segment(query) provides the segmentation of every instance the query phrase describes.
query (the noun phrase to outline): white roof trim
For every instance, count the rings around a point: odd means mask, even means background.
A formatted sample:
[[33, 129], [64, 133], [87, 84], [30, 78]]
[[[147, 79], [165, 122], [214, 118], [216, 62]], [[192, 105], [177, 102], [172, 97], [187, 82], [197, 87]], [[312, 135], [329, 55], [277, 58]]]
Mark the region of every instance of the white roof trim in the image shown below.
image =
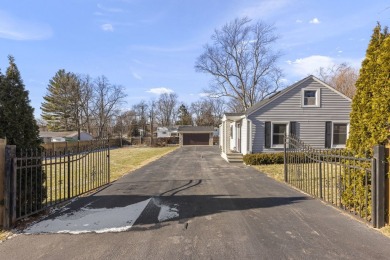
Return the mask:
[[348, 97], [334, 88], [330, 86], [324, 82], [314, 76], [312, 76], [313, 79], [319, 83], [333, 91], [343, 97], [349, 101], [353, 102], [352, 101], [352, 99]]

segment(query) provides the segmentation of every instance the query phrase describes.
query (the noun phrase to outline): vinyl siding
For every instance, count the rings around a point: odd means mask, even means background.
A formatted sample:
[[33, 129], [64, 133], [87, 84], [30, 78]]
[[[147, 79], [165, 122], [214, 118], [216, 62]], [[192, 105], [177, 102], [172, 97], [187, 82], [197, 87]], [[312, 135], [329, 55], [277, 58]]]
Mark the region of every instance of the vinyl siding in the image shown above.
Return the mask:
[[[312, 145], [317, 148], [324, 148], [325, 140], [325, 121], [338, 121], [349, 122], [349, 116], [351, 109], [351, 102], [336, 92], [323, 85], [311, 78], [297, 86], [251, 114], [247, 117], [253, 122], [252, 132], [253, 144], [252, 149], [254, 153], [259, 152], [276, 151], [282, 149], [264, 149], [264, 121], [279, 122], [289, 122], [293, 121], [297, 122], [298, 134], [301, 139], [308, 144]], [[319, 107], [302, 107], [302, 88], [309, 90], [320, 90]]]

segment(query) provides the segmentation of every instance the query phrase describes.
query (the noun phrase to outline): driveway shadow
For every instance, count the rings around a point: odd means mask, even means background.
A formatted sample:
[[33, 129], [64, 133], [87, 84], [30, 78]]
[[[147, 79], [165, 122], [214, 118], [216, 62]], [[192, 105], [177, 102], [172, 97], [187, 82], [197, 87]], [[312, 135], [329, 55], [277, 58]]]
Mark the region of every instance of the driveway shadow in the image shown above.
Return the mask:
[[[311, 199], [312, 198], [303, 196], [287, 197], [271, 197], [249, 198], [242, 198], [232, 195], [216, 194], [214, 195], [171, 195], [167, 196], [123, 195], [113, 195], [93, 196], [79, 199], [70, 205], [68, 209], [60, 211], [51, 215], [47, 219], [54, 219], [59, 217], [70, 216], [83, 208], [94, 209], [104, 209], [121, 208], [144, 201], [150, 200], [145, 208], [134, 224], [133, 228], [145, 225], [150, 225], [157, 224], [155, 228], [164, 227], [160, 223], [172, 221], [186, 222], [188, 219], [232, 211], [243, 211], [252, 209], [256, 209], [276, 207], [292, 204]], [[174, 217], [162, 221], [158, 219], [159, 214], [163, 207], [174, 208], [177, 213]]]

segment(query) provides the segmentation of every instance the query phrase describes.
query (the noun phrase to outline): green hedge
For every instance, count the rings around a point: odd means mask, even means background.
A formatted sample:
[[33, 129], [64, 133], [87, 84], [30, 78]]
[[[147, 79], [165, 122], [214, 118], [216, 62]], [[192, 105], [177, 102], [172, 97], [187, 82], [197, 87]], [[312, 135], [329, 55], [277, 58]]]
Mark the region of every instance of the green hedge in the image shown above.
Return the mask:
[[253, 165], [272, 164], [283, 164], [284, 162], [284, 153], [282, 152], [278, 152], [276, 153], [264, 153], [248, 154], [244, 155], [243, 160], [245, 164], [249, 165]]

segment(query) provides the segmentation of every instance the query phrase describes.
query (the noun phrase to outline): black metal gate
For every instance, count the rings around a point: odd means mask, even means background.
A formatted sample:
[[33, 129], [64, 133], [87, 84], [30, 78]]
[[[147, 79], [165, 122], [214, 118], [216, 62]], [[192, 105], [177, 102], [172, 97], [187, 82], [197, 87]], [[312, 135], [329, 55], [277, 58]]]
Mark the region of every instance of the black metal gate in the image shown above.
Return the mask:
[[91, 141], [89, 145], [85, 146], [78, 146], [73, 148], [56, 151], [55, 150], [25, 149], [17, 150], [15, 146], [11, 146], [7, 147], [8, 160], [6, 159], [8, 169], [6, 189], [9, 191], [6, 197], [6, 214], [10, 218], [9, 223], [12, 224], [21, 219], [42, 211], [52, 206], [98, 188], [110, 182], [110, 159], [109, 142], [105, 141]]
[[374, 149], [374, 158], [361, 158], [354, 155], [347, 150], [337, 149], [328, 150], [320, 149], [315, 149], [305, 144], [297, 138], [291, 135], [285, 137], [285, 142], [284, 149], [285, 153], [284, 160], [284, 167], [285, 181], [299, 189], [326, 202], [362, 218], [371, 223], [375, 227], [380, 227], [384, 225], [384, 168], [383, 164], [384, 158], [379, 146]]

